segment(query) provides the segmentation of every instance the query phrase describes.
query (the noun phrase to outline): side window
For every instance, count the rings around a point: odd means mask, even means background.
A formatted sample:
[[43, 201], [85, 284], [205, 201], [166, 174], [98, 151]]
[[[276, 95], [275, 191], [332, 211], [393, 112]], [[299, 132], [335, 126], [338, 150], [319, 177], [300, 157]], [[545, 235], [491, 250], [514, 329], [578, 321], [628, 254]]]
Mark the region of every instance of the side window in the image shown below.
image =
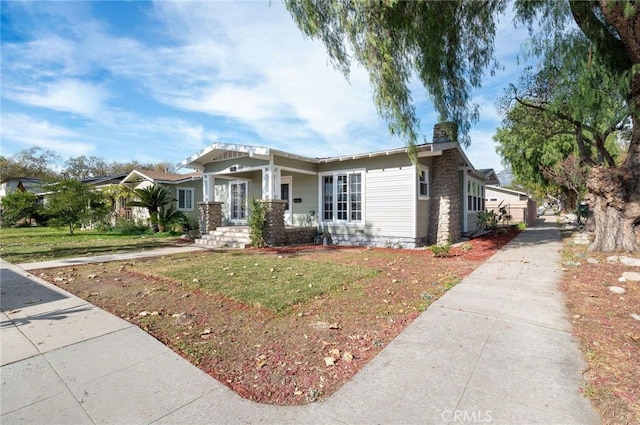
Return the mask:
[[429, 190], [429, 171], [428, 167], [423, 166], [419, 166], [418, 171], [418, 195], [420, 199], [426, 199], [430, 197]]

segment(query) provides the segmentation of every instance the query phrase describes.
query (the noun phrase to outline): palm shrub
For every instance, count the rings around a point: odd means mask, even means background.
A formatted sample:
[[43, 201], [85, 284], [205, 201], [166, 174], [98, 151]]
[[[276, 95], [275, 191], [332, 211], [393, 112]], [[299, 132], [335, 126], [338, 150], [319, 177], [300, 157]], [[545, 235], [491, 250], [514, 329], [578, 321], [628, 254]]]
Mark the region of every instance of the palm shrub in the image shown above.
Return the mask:
[[164, 206], [176, 201], [176, 199], [172, 197], [169, 189], [164, 186], [154, 184], [143, 188], [133, 190], [136, 200], [127, 203], [127, 206], [132, 207], [142, 207], [147, 209], [149, 213], [150, 221], [154, 233], [159, 232], [158, 217], [159, 210]]
[[172, 203], [167, 206], [163, 206], [159, 209], [157, 217], [157, 222], [160, 232], [165, 232], [170, 227], [178, 224], [183, 225], [187, 223], [187, 217], [182, 211], [178, 211]]

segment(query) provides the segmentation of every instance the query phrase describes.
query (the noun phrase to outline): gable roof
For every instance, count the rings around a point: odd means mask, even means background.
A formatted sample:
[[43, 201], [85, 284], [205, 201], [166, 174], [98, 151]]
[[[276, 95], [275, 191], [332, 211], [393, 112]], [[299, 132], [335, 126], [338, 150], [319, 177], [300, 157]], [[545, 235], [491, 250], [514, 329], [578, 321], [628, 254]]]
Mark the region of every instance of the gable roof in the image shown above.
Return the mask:
[[[307, 157], [267, 147], [259, 146], [235, 144], [215, 143], [197, 153], [187, 158], [178, 164], [178, 168], [190, 168], [200, 170], [204, 169], [205, 164], [219, 160], [223, 160], [244, 157], [256, 158], [268, 161], [272, 155], [296, 159], [312, 163], [323, 163], [338, 162], [357, 159], [391, 155], [401, 153], [408, 153], [408, 148], [404, 147], [356, 154], [317, 158]], [[418, 156], [426, 156], [437, 155], [445, 150], [453, 149], [457, 149], [467, 166], [473, 167], [467, 156], [457, 142], [451, 142], [447, 143], [434, 143], [417, 145], [416, 148]]]
[[100, 185], [119, 184], [124, 177], [127, 176], [127, 173], [121, 173], [117, 174], [104, 176], [91, 177], [87, 178], [81, 180], [82, 183], [96, 186]]
[[490, 168], [491, 169], [479, 169], [478, 171], [483, 174], [484, 174], [486, 183], [488, 185], [495, 185], [499, 186], [500, 185], [500, 181], [494, 169]]
[[486, 191], [493, 191], [500, 192], [513, 195], [517, 195], [526, 197], [530, 197], [529, 195], [523, 192], [518, 191], [502, 187], [493, 185], [487, 185], [485, 188]]
[[192, 180], [195, 178], [200, 178], [203, 174], [199, 171], [186, 174], [171, 173], [152, 170], [132, 170], [120, 183], [133, 182], [143, 180], [148, 180], [154, 183], [163, 183], [174, 184]]

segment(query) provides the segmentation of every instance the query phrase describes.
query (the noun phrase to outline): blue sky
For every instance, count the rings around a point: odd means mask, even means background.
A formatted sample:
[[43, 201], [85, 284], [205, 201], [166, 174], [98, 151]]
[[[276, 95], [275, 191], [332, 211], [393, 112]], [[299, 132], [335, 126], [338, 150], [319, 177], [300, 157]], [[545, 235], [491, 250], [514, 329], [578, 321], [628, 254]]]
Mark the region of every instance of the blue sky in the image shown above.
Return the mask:
[[[268, 2], [140, 2], [104, 2], [82, 1], [62, 2], [2, 1], [1, 155], [8, 156], [34, 146], [53, 150], [64, 159], [81, 155], [94, 155], [109, 161], [178, 162], [215, 142], [268, 146], [307, 156], [330, 156], [373, 151], [403, 146], [403, 140], [389, 136], [387, 126], [376, 114], [366, 72], [354, 66], [349, 83], [330, 64], [322, 43], [304, 38], [279, 0]], [[509, 82], [515, 82], [523, 67], [515, 61], [528, 34], [524, 28], [515, 29], [510, 19], [503, 18], [499, 24], [495, 50], [504, 70], [484, 80], [483, 89], [473, 95], [481, 110], [480, 122], [473, 128], [467, 154], [476, 168], [503, 169], [491, 138], [501, 122], [494, 104]], [[414, 94], [424, 135], [430, 140], [437, 117], [423, 91], [417, 86]]]

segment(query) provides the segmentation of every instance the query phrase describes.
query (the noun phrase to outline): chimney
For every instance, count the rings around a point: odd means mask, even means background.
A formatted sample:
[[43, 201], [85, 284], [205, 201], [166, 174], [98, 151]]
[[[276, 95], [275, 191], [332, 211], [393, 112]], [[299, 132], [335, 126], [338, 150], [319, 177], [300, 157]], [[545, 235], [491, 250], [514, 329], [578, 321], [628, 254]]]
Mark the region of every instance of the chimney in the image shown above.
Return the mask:
[[458, 142], [458, 126], [456, 122], [450, 121], [434, 124], [433, 143], [441, 143]]

